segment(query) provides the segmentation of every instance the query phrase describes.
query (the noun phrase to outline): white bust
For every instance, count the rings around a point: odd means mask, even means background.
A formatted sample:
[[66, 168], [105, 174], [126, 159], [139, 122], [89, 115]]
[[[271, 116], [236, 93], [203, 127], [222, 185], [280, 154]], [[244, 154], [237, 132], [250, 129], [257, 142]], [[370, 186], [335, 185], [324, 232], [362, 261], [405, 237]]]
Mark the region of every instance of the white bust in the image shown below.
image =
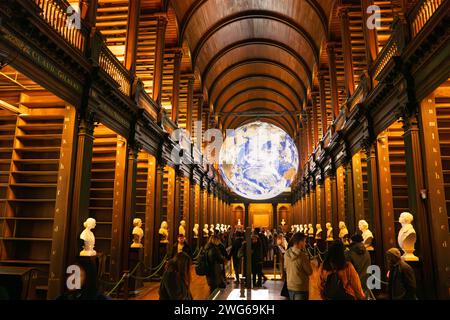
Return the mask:
[[237, 225], [239, 226], [243, 225], [241, 223], [241, 221], [242, 220], [238, 219]]
[[224, 233], [226, 230], [225, 225], [223, 224], [221, 224], [220, 227], [221, 232]]
[[306, 224], [304, 224], [303, 227], [304, 232], [307, 233], [308, 229], [308, 225]]
[[373, 236], [372, 232], [369, 230], [369, 226], [366, 220], [360, 220], [358, 224], [359, 228], [359, 229], [362, 233], [364, 244], [367, 250], [372, 251], [374, 250], [373, 245], [372, 247]]
[[209, 231], [211, 235], [214, 235], [215, 231], [214, 230], [214, 225], [212, 224], [211, 223]]
[[133, 221], [133, 225], [134, 227], [132, 232], [133, 238], [133, 243], [131, 244], [131, 248], [142, 248], [143, 246], [141, 242], [142, 239], [144, 234], [142, 227], [142, 220], [139, 218], [135, 218]]
[[344, 244], [347, 245], [348, 245], [348, 235], [349, 233], [347, 228], [345, 222], [341, 221], [339, 223], [339, 237]]
[[316, 224], [316, 237], [315, 235], [316, 240], [318, 240], [322, 239], [322, 229], [321, 224]]
[[308, 224], [308, 236], [312, 238], [313, 236], [314, 238], [314, 231], [313, 224]]
[[333, 229], [331, 225], [331, 223], [326, 223], [327, 235], [326, 241], [331, 241], [335, 240], [333, 238]]
[[194, 237], [195, 239], [198, 238], [199, 230], [199, 224], [195, 223], [197, 224], [194, 224], [193, 233], [194, 233]]
[[398, 237], [398, 243], [400, 247], [404, 253], [402, 257], [403, 257], [405, 261], [417, 261], [420, 259], [414, 255], [416, 238], [416, 233], [414, 227], [412, 226], [412, 222], [414, 218], [412, 214], [408, 212], [402, 212], [399, 218], [399, 222], [401, 223], [402, 227], [399, 232]]
[[179, 234], [181, 234], [185, 236], [186, 236], [186, 224], [185, 220], [181, 220], [180, 223], [179, 230]]
[[208, 229], [209, 225], [208, 224], [204, 224], [203, 233], [203, 237], [208, 237], [209, 235], [209, 227]]
[[85, 228], [80, 235], [80, 239], [84, 241], [84, 244], [83, 249], [80, 253], [80, 256], [96, 256], [96, 251], [94, 250], [95, 242], [95, 237], [92, 231], [91, 230], [95, 228], [96, 224], [96, 220], [93, 218], [88, 218], [84, 223]]
[[162, 221], [160, 226], [159, 233], [161, 237], [160, 238], [160, 243], [164, 243], [165, 244], [169, 243], [169, 238], [168, 240], [169, 233], [168, 228], [168, 224], [166, 221]]
[[291, 225], [291, 233], [294, 233], [295, 231], [295, 225]]
[[281, 225], [284, 226], [286, 223], [285, 219], [282, 219], [281, 221]]
[[304, 232], [303, 227], [303, 225], [297, 225], [298, 227], [298, 231], [303, 233]]

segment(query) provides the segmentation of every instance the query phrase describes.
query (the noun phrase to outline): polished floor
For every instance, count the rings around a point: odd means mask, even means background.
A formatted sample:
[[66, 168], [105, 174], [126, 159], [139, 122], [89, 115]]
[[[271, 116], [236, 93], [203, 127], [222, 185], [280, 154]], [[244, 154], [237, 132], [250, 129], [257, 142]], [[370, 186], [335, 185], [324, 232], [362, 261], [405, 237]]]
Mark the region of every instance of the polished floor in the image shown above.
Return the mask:
[[[251, 290], [245, 290], [242, 293], [240, 289], [234, 282], [232, 278], [227, 279], [228, 284], [226, 288], [218, 292], [210, 298], [208, 285], [204, 276], [198, 276], [193, 267], [192, 271], [191, 290], [194, 300], [205, 300], [209, 298], [217, 300], [286, 300], [286, 298], [280, 295], [283, 285], [283, 280], [281, 280], [279, 274], [274, 274], [273, 269], [265, 269], [264, 272], [269, 280], [265, 282], [262, 288], [255, 288]], [[159, 282], [146, 282], [144, 287], [134, 299], [139, 300], [159, 300]], [[310, 300], [321, 300], [317, 289], [318, 269], [313, 264], [313, 273], [310, 278]]]

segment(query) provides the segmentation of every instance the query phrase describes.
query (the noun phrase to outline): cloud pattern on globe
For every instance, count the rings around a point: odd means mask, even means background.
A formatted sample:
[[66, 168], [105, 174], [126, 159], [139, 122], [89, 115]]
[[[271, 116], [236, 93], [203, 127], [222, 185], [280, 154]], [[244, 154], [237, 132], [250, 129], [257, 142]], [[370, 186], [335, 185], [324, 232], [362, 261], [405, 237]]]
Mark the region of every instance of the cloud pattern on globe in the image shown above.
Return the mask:
[[292, 183], [296, 175], [299, 161], [298, 152], [295, 144], [292, 138], [284, 131], [278, 127], [269, 123], [257, 121], [242, 126], [233, 131], [227, 132], [227, 136], [221, 148], [219, 157], [220, 171], [227, 185], [237, 194], [246, 198], [254, 200], [264, 200], [272, 198], [284, 192]]

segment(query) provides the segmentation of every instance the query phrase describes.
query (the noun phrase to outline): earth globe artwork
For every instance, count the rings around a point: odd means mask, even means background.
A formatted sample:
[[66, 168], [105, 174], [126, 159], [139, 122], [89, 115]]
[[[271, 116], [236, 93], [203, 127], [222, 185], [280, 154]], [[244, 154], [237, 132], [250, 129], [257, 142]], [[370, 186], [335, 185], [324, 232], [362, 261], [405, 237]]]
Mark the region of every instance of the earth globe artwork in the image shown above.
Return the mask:
[[256, 200], [264, 200], [273, 198], [287, 190], [292, 183], [296, 175], [299, 162], [298, 152], [295, 144], [292, 138], [284, 131], [278, 127], [269, 123], [257, 121], [242, 126], [234, 130], [227, 130], [227, 136], [220, 150], [219, 159], [219, 163], [220, 171], [227, 185], [237, 194], [245, 198]]

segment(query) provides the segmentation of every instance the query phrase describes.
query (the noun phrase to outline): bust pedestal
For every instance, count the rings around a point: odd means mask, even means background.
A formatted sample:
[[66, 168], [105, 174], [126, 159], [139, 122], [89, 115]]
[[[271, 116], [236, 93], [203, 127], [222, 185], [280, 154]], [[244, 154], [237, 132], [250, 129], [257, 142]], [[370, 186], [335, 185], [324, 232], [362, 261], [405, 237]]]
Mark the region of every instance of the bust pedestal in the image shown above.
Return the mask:
[[[143, 248], [130, 248], [129, 255], [129, 272], [133, 271], [137, 265], [138, 264], [143, 261], [143, 256], [144, 252]], [[133, 279], [135, 278], [131, 277], [129, 279], [129, 294], [136, 295], [139, 291], [139, 289], [143, 287], [143, 281], [141, 280]], [[143, 273], [143, 265], [141, 264], [137, 269], [133, 275], [135, 276], [142, 277]]]

